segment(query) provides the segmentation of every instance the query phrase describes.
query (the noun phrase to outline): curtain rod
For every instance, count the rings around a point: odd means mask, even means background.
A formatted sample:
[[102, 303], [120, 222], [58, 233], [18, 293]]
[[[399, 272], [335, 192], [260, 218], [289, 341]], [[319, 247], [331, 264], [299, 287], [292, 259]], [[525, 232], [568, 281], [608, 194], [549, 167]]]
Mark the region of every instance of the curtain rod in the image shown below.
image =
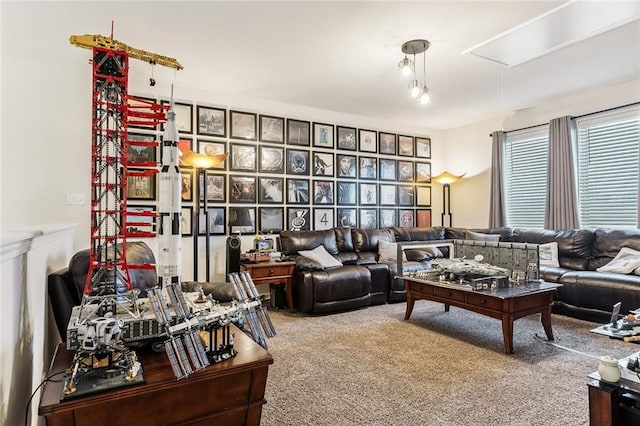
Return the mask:
[[[609, 108], [601, 110], [580, 115], [572, 117], [575, 119], [587, 117], [593, 115], [611, 111], [637, 105], [640, 105], [640, 102], [634, 102], [632, 103], [616, 107]], [[544, 124], [539, 124], [511, 130], [504, 133], [526, 130], [534, 128], [548, 125], [548, 123], [542, 123]], [[493, 133], [490, 133], [489, 137], [492, 137]]]

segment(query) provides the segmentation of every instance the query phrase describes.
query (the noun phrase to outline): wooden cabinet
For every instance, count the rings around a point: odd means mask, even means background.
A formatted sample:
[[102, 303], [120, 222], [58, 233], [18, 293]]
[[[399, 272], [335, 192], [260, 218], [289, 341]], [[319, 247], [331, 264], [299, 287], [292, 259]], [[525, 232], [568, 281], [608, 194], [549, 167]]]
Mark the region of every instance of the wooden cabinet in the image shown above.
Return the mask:
[[[269, 365], [273, 363], [272, 356], [237, 328], [233, 327], [232, 331], [235, 335], [235, 347], [238, 353], [235, 357], [221, 363], [209, 366], [179, 381], [175, 378], [166, 354], [145, 351], [138, 354], [142, 364], [145, 383], [60, 401], [63, 381], [48, 382], [44, 388], [38, 414], [45, 417], [48, 426], [110, 426], [140, 424], [238, 425], [236, 424], [259, 425], [264, 402], [264, 395]], [[74, 355], [61, 344], [56, 351], [49, 374], [62, 371], [70, 367]]]
[[295, 262], [291, 261], [284, 261], [282, 262], [270, 262], [244, 263], [241, 265], [242, 269], [248, 272], [256, 285], [283, 283], [285, 287], [287, 302], [290, 312], [294, 312], [292, 288], [293, 286], [293, 278]]

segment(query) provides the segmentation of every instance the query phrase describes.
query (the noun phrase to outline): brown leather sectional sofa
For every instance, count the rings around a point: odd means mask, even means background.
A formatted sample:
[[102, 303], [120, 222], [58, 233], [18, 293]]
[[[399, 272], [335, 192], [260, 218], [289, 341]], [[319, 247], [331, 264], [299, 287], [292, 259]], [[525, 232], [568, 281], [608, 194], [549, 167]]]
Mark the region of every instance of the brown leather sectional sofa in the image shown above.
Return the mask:
[[[374, 304], [405, 301], [405, 295], [402, 281], [393, 278], [397, 273], [397, 262], [377, 262], [378, 242], [433, 241], [448, 239], [465, 239], [467, 229], [438, 227], [420, 228], [395, 228], [377, 230], [338, 228], [321, 231], [283, 231], [280, 235], [281, 249], [285, 255], [297, 255], [299, 250], [310, 250], [322, 244], [330, 254], [342, 261], [343, 266], [326, 270], [300, 257], [295, 272], [294, 299], [297, 310], [304, 313], [319, 314], [358, 308]], [[640, 230], [553, 230], [497, 228], [493, 229], [469, 229], [484, 234], [500, 234], [500, 242], [523, 242], [539, 244], [558, 242], [558, 267], [540, 266], [541, 277], [547, 281], [563, 284], [557, 293], [554, 312], [598, 322], [607, 322], [614, 302], [622, 302], [622, 313], [640, 307], [640, 275], [599, 272], [595, 269], [611, 261], [623, 246], [640, 251]], [[413, 269], [429, 268], [429, 261], [419, 259], [411, 259], [403, 265]]]

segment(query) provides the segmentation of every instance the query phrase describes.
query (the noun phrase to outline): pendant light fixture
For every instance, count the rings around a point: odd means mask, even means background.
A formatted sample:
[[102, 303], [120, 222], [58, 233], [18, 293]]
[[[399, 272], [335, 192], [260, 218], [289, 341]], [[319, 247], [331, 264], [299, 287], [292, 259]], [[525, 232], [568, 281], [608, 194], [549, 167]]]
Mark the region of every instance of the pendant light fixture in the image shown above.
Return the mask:
[[[401, 49], [405, 56], [398, 65], [398, 71], [404, 76], [412, 76], [412, 80], [409, 84], [408, 88], [410, 96], [417, 99], [422, 104], [426, 104], [430, 102], [431, 95], [431, 91], [426, 84], [426, 51], [430, 46], [429, 40], [417, 39], [406, 42], [402, 45]], [[423, 54], [423, 77], [422, 82], [418, 80], [416, 72], [416, 55]], [[412, 55], [413, 59], [411, 59], [406, 55]]]

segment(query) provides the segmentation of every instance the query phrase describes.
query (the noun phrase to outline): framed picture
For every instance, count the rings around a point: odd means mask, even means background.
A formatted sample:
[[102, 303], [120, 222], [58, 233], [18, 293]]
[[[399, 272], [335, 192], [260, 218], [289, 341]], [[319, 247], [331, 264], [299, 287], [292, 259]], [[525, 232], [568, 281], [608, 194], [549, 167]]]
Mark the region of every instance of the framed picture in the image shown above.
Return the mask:
[[[179, 151], [183, 152], [187, 150], [189, 150], [193, 151], [194, 149], [193, 144], [193, 140], [190, 138], [180, 137], [178, 143], [178, 147]], [[179, 158], [179, 166], [184, 167], [192, 167], [192, 165], [184, 163], [181, 158], [181, 155]]]
[[230, 143], [230, 159], [231, 163], [230, 170], [235, 171], [256, 172], [257, 159], [256, 146], [254, 145], [234, 143]]
[[313, 180], [313, 204], [334, 204], [334, 181], [329, 181]]
[[396, 155], [397, 149], [396, 139], [396, 135], [391, 133], [379, 132], [379, 153], [381, 154]]
[[359, 209], [360, 217], [360, 228], [371, 229], [377, 229], [378, 227], [377, 209], [364, 209]]
[[181, 236], [193, 236], [193, 228], [192, 224], [193, 214], [193, 206], [181, 206]]
[[278, 233], [284, 230], [284, 207], [259, 207], [259, 228], [260, 232], [265, 233]]
[[236, 233], [241, 234], [255, 234], [256, 230], [256, 211], [255, 207], [237, 207], [231, 206], [229, 209], [229, 228], [231, 235]]
[[309, 183], [309, 179], [293, 179], [287, 178], [287, 204], [309, 204], [310, 198]]
[[415, 222], [414, 219], [415, 215], [415, 211], [412, 209], [398, 209], [398, 226], [403, 227], [413, 227]]
[[298, 175], [310, 175], [309, 160], [309, 151], [305, 150], [289, 149], [286, 150], [287, 154], [287, 161], [286, 168], [287, 174]]
[[419, 158], [424, 158], [431, 159], [431, 138], [415, 137], [415, 156]]
[[421, 207], [431, 207], [431, 200], [432, 202], [431, 193], [431, 186], [416, 186], [416, 206]]
[[397, 165], [396, 160], [383, 158], [379, 158], [379, 179], [389, 181], [396, 181], [397, 179], [396, 169]]
[[313, 175], [315, 176], [334, 177], [334, 154], [326, 152], [320, 152], [314, 151], [312, 155], [313, 157]]
[[357, 141], [356, 130], [355, 128], [347, 127], [337, 126], [337, 145], [338, 149], [353, 151], [356, 151], [357, 147]]
[[379, 228], [388, 228], [397, 226], [397, 210], [392, 208], [389, 209], [385, 208], [381, 208], [379, 211]]
[[398, 185], [397, 190], [398, 191], [397, 204], [400, 206], [415, 206], [415, 189], [413, 185]]
[[356, 164], [357, 157], [354, 155], [337, 154], [336, 158], [337, 160], [337, 177], [356, 178]]
[[430, 227], [432, 226], [432, 222], [431, 209], [416, 209], [416, 226], [419, 227]]
[[259, 203], [270, 204], [284, 204], [284, 178], [278, 177], [259, 177]]
[[377, 187], [377, 183], [362, 183], [362, 181], [359, 185], [360, 189], [359, 194], [359, 205], [378, 205], [377, 194], [378, 196]]
[[193, 170], [181, 168], [180, 170], [181, 174], [181, 200], [184, 202], [192, 202], [194, 193], [194, 174]]
[[397, 163], [397, 180], [401, 182], [414, 182], [414, 164], [412, 161], [408, 161], [398, 160]]
[[229, 175], [229, 203], [256, 203], [256, 176], [245, 176]]
[[202, 135], [211, 136], [226, 137], [226, 109], [216, 108], [197, 105], [197, 133]]
[[199, 223], [199, 235], [206, 235], [206, 216], [208, 216], [209, 228], [209, 235], [226, 235], [226, 221], [225, 217], [226, 211], [225, 207], [208, 207], [205, 215], [204, 209], [200, 208]]
[[360, 156], [359, 159], [359, 179], [369, 179], [373, 180], [377, 179], [377, 158]]
[[156, 167], [158, 162], [157, 151], [157, 143], [154, 135], [135, 133], [128, 133], [127, 156], [127, 160], [130, 166], [141, 167]]
[[415, 162], [415, 179], [416, 183], [431, 183], [431, 163], [425, 162]]
[[[193, 134], [192, 122], [193, 124], [193, 105], [185, 103], [173, 102], [173, 108], [175, 115], [176, 126], [179, 133], [184, 133]], [[170, 101], [164, 99], [162, 102], [163, 105], [169, 105]], [[164, 124], [161, 124], [161, 130], [164, 131]]]
[[156, 177], [155, 170], [151, 169], [142, 170], [140, 169], [127, 169], [128, 176], [127, 177], [127, 198], [130, 200], [156, 200]]
[[[207, 141], [198, 139], [198, 152], [202, 154], [210, 155], [211, 156], [223, 154], [227, 151], [227, 146], [226, 142], [222, 141]], [[225, 158], [224, 162], [212, 168], [216, 170], [226, 170], [227, 160]]]
[[287, 143], [292, 145], [309, 146], [310, 144], [310, 121], [304, 121], [291, 119], [287, 119]]
[[[207, 173], [206, 193], [207, 201], [215, 203], [222, 203], [226, 202], [225, 196], [226, 194], [226, 174], [213, 174]], [[199, 201], [204, 201], [205, 192], [204, 179], [204, 175], [200, 173], [199, 182], [200, 186], [199, 197]]]
[[397, 155], [401, 156], [414, 157], [414, 142], [413, 137], [409, 136], [399, 135], [398, 138], [398, 151]]
[[338, 227], [346, 227], [353, 228], [357, 227], [357, 208], [337, 208], [337, 218], [336, 222]]
[[334, 208], [314, 208], [313, 212], [314, 218], [314, 230], [325, 230], [334, 228], [335, 224], [334, 219]]
[[260, 115], [260, 141], [265, 142], [280, 143], [284, 143], [284, 118], [265, 115]]
[[359, 129], [359, 152], [366, 152], [377, 153], [377, 131]]
[[356, 191], [356, 182], [351, 182], [337, 181], [337, 205], [344, 205], [348, 206], [351, 205], [355, 206], [357, 204]]
[[391, 206], [395, 206], [397, 203], [397, 186], [389, 184], [382, 184], [382, 182], [379, 186], [379, 191], [380, 205]]
[[280, 147], [275, 147], [260, 145], [259, 150], [259, 158], [260, 162], [259, 171], [262, 173], [280, 173], [284, 174], [284, 148]]
[[[128, 101], [129, 108], [134, 108], [136, 111], [149, 114], [153, 114], [156, 112], [152, 109], [152, 105], [157, 103], [156, 99], [147, 97], [137, 96], [131, 96]], [[152, 129], [148, 126], [132, 124], [127, 123], [127, 127], [132, 128], [136, 128], [148, 130], [155, 130], [155, 128]]]
[[330, 124], [317, 123], [313, 123], [313, 147], [334, 148], [334, 126]]
[[127, 232], [156, 233], [157, 214], [156, 207], [147, 205], [132, 205], [128, 204], [126, 208], [128, 217], [127, 221], [130, 225], [127, 226]]
[[255, 113], [236, 111], [230, 111], [230, 137], [235, 139], [256, 140], [257, 130], [257, 117]]
[[287, 207], [287, 225], [288, 229], [296, 231], [306, 230], [310, 230], [310, 223], [311, 219], [310, 208], [306, 207]]

